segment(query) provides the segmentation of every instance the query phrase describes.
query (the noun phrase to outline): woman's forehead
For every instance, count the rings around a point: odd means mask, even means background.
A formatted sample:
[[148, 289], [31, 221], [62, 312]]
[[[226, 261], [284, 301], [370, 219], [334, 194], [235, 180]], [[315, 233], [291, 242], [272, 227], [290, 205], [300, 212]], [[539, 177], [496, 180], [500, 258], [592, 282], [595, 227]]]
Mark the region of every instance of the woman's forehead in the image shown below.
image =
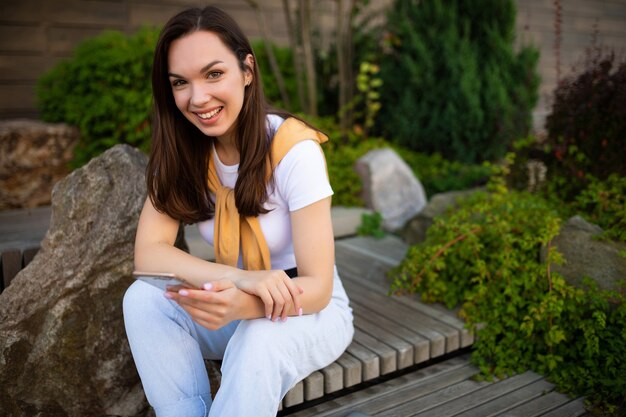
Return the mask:
[[196, 31], [175, 40], [171, 44], [168, 53], [168, 71], [177, 73], [182, 72], [194, 72], [199, 71], [207, 65], [207, 64], [217, 62], [225, 64], [237, 64], [237, 60], [234, 54], [224, 43], [218, 35], [213, 32], [205, 31]]

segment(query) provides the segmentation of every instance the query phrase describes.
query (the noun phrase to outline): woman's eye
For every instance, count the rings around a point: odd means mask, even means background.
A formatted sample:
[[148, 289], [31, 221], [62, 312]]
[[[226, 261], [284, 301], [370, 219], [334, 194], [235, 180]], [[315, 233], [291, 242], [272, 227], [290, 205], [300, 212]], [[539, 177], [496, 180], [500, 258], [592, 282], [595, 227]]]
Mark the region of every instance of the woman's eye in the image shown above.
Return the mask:
[[220, 71], [212, 71], [208, 73], [207, 72], [206, 78], [209, 79], [216, 79], [220, 77], [223, 73]]
[[174, 87], [178, 87], [182, 86], [185, 82], [183, 80], [177, 79], [172, 82], [172, 86]]

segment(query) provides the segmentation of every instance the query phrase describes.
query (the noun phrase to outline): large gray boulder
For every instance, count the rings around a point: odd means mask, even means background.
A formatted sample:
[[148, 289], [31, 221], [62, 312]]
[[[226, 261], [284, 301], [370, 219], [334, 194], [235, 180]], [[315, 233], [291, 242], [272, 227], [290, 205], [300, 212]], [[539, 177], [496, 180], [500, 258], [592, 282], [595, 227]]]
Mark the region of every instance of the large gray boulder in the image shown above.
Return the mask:
[[409, 166], [389, 147], [368, 152], [356, 162], [355, 169], [363, 182], [363, 198], [368, 208], [378, 212], [382, 215], [384, 229], [391, 231], [395, 231], [399, 229], [426, 205], [427, 199], [423, 186], [415, 176]]
[[406, 243], [410, 245], [425, 241], [427, 229], [433, 224], [435, 217], [442, 215], [449, 209], [455, 206], [462, 199], [474, 193], [480, 189], [471, 189], [469, 190], [444, 192], [432, 196], [427, 205], [416, 215], [412, 218], [400, 232], [401, 236]]
[[620, 253], [626, 253], [626, 244], [614, 241], [600, 240], [596, 238], [603, 231], [600, 227], [586, 221], [581, 216], [573, 216], [562, 227], [558, 235], [553, 239], [551, 244], [562, 254], [566, 262], [562, 265], [553, 265], [553, 270], [563, 275], [569, 284], [580, 286], [584, 277], [589, 277], [596, 281], [599, 288], [607, 290], [619, 290], [618, 280], [626, 280], [626, 258]]
[[121, 308], [123, 294], [132, 281], [133, 257], [133, 243], [139, 214], [145, 198], [144, 173], [148, 157], [126, 145], [118, 145], [59, 182], [53, 190], [51, 224], [37, 255], [0, 296], [0, 414], [15, 416], [101, 416], [107, 414], [134, 415], [146, 407], [145, 399], [126, 339]]
[[61, 123], [55, 124], [47, 123], [36, 120], [19, 119], [13, 120], [0, 121], [0, 210], [19, 208], [32, 208], [50, 203], [52, 187], [69, 173], [67, 164], [72, 158], [74, 147], [78, 141], [80, 135], [77, 128]]

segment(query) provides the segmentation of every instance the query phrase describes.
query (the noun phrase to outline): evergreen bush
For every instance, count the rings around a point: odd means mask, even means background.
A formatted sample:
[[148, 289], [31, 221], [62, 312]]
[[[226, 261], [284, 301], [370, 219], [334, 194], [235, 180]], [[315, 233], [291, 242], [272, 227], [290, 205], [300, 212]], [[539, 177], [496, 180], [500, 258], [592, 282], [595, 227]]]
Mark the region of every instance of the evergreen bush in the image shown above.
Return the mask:
[[39, 80], [37, 88], [38, 103], [42, 119], [51, 122], [64, 122], [79, 127], [81, 134], [81, 140], [74, 152], [73, 166], [77, 167], [86, 163], [93, 157], [118, 143], [126, 143], [148, 151], [150, 139], [151, 85], [151, 73], [153, 54], [158, 34], [158, 30], [145, 28], [130, 37], [118, 31], [106, 31], [96, 37], [88, 39], [78, 45], [72, 58], [60, 62]]
[[527, 134], [531, 124], [531, 111], [536, 103], [539, 80], [536, 70], [538, 55], [536, 48], [523, 47], [516, 54], [513, 47], [516, 10], [513, 0], [452, 0], [444, 2], [436, 0], [396, 0], [388, 13], [386, 42], [387, 50], [381, 61], [381, 76], [384, 86], [381, 99], [380, 128], [384, 135], [413, 150], [429, 153], [439, 152], [444, 158], [468, 162], [478, 162], [502, 157], [511, 141]]

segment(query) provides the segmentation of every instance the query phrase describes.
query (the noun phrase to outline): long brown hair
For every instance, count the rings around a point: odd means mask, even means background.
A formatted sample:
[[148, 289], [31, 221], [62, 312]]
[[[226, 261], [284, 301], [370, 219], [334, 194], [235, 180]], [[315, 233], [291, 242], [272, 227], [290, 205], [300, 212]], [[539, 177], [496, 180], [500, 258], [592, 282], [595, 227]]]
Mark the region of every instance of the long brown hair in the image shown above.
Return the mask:
[[[235, 143], [240, 155], [238, 178], [234, 189], [237, 209], [242, 216], [255, 216], [267, 212], [263, 205], [267, 199], [266, 166], [270, 149], [266, 124], [266, 117], [269, 110], [264, 97], [258, 65], [249, 41], [235, 21], [219, 8], [208, 6], [204, 8], [192, 8], [181, 12], [169, 20], [162, 30], [155, 51], [152, 74], [152, 83], [154, 103], [154, 116], [152, 134], [152, 148], [146, 174], [148, 194], [155, 208], [171, 217], [189, 224], [213, 218], [215, 205], [210, 200], [207, 179], [209, 151], [215, 138], [206, 136], [182, 115], [176, 106], [168, 76], [168, 51], [173, 41], [198, 30], [205, 30], [215, 33], [237, 58], [242, 71], [250, 70], [253, 75], [251, 83], [245, 90], [243, 106], [236, 122]], [[254, 57], [252, 69], [244, 62], [249, 53]]]

